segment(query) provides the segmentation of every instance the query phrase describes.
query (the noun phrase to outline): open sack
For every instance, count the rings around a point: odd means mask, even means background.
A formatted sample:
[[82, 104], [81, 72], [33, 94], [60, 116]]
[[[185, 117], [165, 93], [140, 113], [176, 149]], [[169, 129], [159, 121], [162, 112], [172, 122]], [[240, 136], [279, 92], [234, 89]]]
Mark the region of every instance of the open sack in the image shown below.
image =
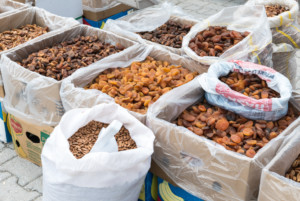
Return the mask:
[[[218, 61], [224, 60], [226, 61], [234, 59], [249, 61], [269, 66], [272, 66], [271, 57], [272, 59], [272, 45], [271, 47], [272, 38], [268, 23], [263, 6], [247, 6], [242, 6], [231, 7], [225, 8], [216, 14], [200, 22], [193, 26], [189, 33], [183, 38], [183, 42], [182, 47], [185, 53], [190, 57], [195, 60], [207, 65], [212, 64]], [[189, 46], [189, 42], [200, 32], [206, 29], [211, 26], [225, 26], [229, 30], [234, 30], [240, 32], [251, 32], [248, 36], [242, 40], [237, 44], [227, 50], [222, 54], [218, 57], [212, 56], [198, 56]]]
[[104, 30], [107, 30], [122, 36], [141, 43], [145, 44], [154, 45], [159, 47], [164, 48], [174, 53], [181, 54], [183, 53], [182, 48], [175, 48], [153, 42], [149, 40], [144, 39], [137, 33], [140, 32], [152, 31], [164, 24], [169, 20], [172, 20], [186, 26], [193, 26], [198, 22], [194, 19], [193, 19], [185, 14], [183, 12], [180, 8], [169, 3], [163, 3], [153, 7], [148, 8], [141, 10], [117, 20], [108, 20], [104, 26]]
[[[273, 120], [278, 120], [288, 112], [288, 105], [292, 92], [292, 87], [288, 79], [280, 73], [268, 67], [248, 62], [234, 60], [231, 62], [221, 62], [211, 65], [207, 73], [200, 76], [200, 82], [203, 88], [206, 92], [205, 97], [210, 104], [215, 105], [228, 110], [244, 116], [244, 117], [252, 119]], [[253, 74], [257, 75], [266, 82], [267, 86], [274, 90], [280, 94], [280, 98], [266, 98], [257, 100], [257, 99], [247, 96], [239, 92], [232, 90], [226, 83], [222, 82], [219, 78], [227, 75], [231, 72], [239, 72], [243, 74]]]
[[252, 158], [227, 150], [222, 146], [209, 139], [199, 136], [184, 127], [171, 123], [187, 108], [203, 99], [204, 93], [199, 80], [195, 79], [187, 84], [170, 92], [160, 99], [149, 109], [147, 119], [147, 125], [155, 134], [154, 152], [153, 159], [172, 180], [179, 186], [190, 193], [204, 200], [247, 200], [256, 199], [258, 194], [260, 177], [262, 168], [270, 162], [285, 137], [290, 134], [299, 123], [299, 119], [296, 120], [277, 137], [273, 139], [257, 152], [257, 154]]
[[268, 17], [269, 26], [270, 26], [272, 33], [272, 42], [276, 44], [282, 43], [286, 43], [291, 45], [296, 48], [300, 48], [300, 26], [298, 25], [297, 18], [299, 10], [299, 5], [297, 1], [293, 0], [251, 0], [246, 3], [246, 5], [272, 5], [277, 4], [288, 7], [289, 11], [285, 12], [273, 17]]
[[[55, 15], [50, 13], [43, 9], [33, 7], [27, 9], [19, 10], [4, 17], [0, 19], [0, 32], [2, 32], [17, 28], [19, 28], [28, 24], [35, 24], [42, 27], [48, 27], [49, 32], [35, 38], [17, 46], [7, 50], [0, 52], [0, 55], [4, 54], [8, 52], [13, 51], [17, 49], [25, 46], [36, 41], [49, 36], [54, 35], [59, 32], [66, 30], [71, 27], [78, 25], [79, 23], [75, 20], [71, 18], [67, 18]], [[0, 96], [4, 98], [4, 92], [2, 76], [0, 70], [0, 92], [1, 90]]]
[[278, 200], [282, 201], [287, 200], [298, 200], [300, 195], [300, 185], [299, 183], [285, 177], [285, 174], [289, 168], [290, 168], [294, 161], [300, 153], [300, 146], [299, 148], [300, 139], [299, 135], [300, 129], [299, 125], [290, 135], [284, 142], [280, 149], [278, 151], [276, 155], [268, 165], [264, 168], [262, 172], [260, 190], [258, 199], [259, 201], [270, 200]]
[[[98, 105], [92, 108], [83, 108], [71, 110], [65, 114], [60, 122], [46, 142], [42, 154], [43, 176], [43, 200], [48, 201], [68, 201], [66, 200], [79, 201], [85, 200], [92, 201], [130, 201], [137, 200], [146, 175], [150, 167], [153, 150], [153, 146], [154, 136], [150, 129], [145, 126], [132, 116], [124, 109], [117, 105], [113, 104], [104, 104]], [[136, 149], [117, 152], [106, 152], [98, 151], [90, 152], [80, 159], [75, 158], [69, 149], [69, 144], [68, 140], [78, 129], [87, 124], [93, 120], [110, 124], [114, 119], [120, 121], [129, 131], [130, 135], [137, 145]]]
[[40, 75], [21, 66], [15, 62], [27, 58], [30, 53], [38, 51], [47, 47], [50, 47], [57, 43], [72, 39], [78, 35], [86, 36], [90, 36], [94, 35], [98, 36], [100, 40], [115, 45], [117, 42], [127, 48], [120, 52], [104, 58], [95, 63], [104, 63], [114, 61], [118, 54], [126, 57], [127, 54], [135, 49], [134, 45], [136, 43], [108, 32], [86, 26], [78, 26], [60, 32], [55, 35], [30, 43], [23, 47], [17, 49], [2, 56], [1, 59], [3, 81], [6, 93], [4, 100], [4, 104], [8, 112], [12, 114], [38, 124], [43, 124], [52, 126], [57, 125], [64, 111], [59, 93], [61, 84], [62, 81], [58, 81], [52, 78]]
[[[178, 55], [170, 53], [168, 51], [151, 46], [146, 46], [141, 44], [138, 48], [136, 48], [132, 51], [128, 52], [127, 56], [121, 56], [114, 59], [109, 62], [92, 64], [89, 68], [81, 69], [77, 71], [72, 75], [63, 81], [60, 93], [63, 105], [66, 111], [70, 110], [74, 108], [89, 107], [105, 102], [115, 102], [114, 98], [111, 97], [107, 94], [99, 90], [95, 89], [91, 89], [87, 90], [83, 88], [98, 76], [102, 72], [107, 69], [112, 68], [117, 68], [119, 67], [124, 68], [130, 66], [134, 62], [144, 61], [147, 56], [153, 57], [154, 59], [168, 62], [172, 65], [180, 65], [185, 68], [193, 72], [203, 73], [207, 71], [207, 66], [204, 66], [192, 60], [184, 58]], [[146, 119], [146, 114], [137, 113], [137, 112], [130, 111], [134, 116], [142, 122], [145, 123]]]

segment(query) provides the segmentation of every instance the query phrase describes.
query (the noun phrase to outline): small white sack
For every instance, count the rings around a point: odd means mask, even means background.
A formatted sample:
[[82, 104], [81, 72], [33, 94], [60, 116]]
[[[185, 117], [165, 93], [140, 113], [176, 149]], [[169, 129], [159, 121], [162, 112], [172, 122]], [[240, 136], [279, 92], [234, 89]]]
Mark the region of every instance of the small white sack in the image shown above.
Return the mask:
[[[121, 107], [115, 104], [102, 104], [91, 108], [86, 108], [74, 109], [66, 113], [59, 124], [54, 130], [46, 142], [42, 154], [43, 176], [43, 200], [46, 201], [110, 201], [133, 201], [137, 200], [145, 177], [150, 167], [154, 138], [152, 131], [141, 123]], [[137, 147], [136, 149], [112, 153], [104, 152], [87, 153], [82, 159], [76, 159], [70, 151], [68, 140], [78, 129], [86, 125], [93, 120], [105, 123], [110, 123], [114, 120], [120, 121], [129, 131], [132, 138], [136, 143]]]
[[182, 48], [175, 48], [163, 45], [149, 41], [144, 39], [137, 33], [140, 32], [152, 31], [164, 24], [170, 19], [185, 25], [189, 25], [191, 26], [195, 25], [198, 21], [186, 15], [180, 8], [169, 3], [164, 3], [157, 6], [141, 10], [127, 16], [126, 16], [119, 20], [107, 20], [107, 21], [104, 27], [104, 30], [110, 31], [119, 35], [144, 44], [154, 45], [159, 47], [164, 48], [174, 53], [182, 54]]
[[[211, 65], [207, 73], [202, 75], [201, 76], [199, 81], [206, 92], [205, 97], [210, 104], [215, 105], [243, 116], [250, 119], [259, 120], [270, 120], [275, 121], [287, 114], [288, 108], [288, 104], [292, 91], [292, 87], [289, 80], [284, 76], [273, 69], [260, 65], [248, 62], [234, 60], [231, 62], [221, 62]], [[262, 99], [257, 100], [255, 99], [233, 90], [225, 83], [218, 79], [219, 77], [228, 75], [231, 72], [239, 72], [245, 74], [257, 74], [261, 79], [266, 81], [268, 87], [276, 91], [280, 94], [280, 98]]]
[[[263, 6], [247, 6], [238, 6], [225, 8], [217, 14], [213, 15], [206, 19], [193, 26], [189, 33], [183, 38], [183, 42], [182, 47], [185, 53], [191, 58], [204, 64], [212, 64], [218, 61], [224, 60], [227, 61], [233, 59], [237, 59], [255, 62], [266, 65], [271, 66], [272, 47], [270, 46], [272, 39], [271, 32], [268, 23], [264, 8]], [[239, 32], [243, 32], [247, 31], [251, 33], [236, 45], [226, 51], [219, 57], [206, 56], [202, 57], [198, 56], [189, 46], [189, 42], [200, 32], [208, 28], [210, 26], [226, 26], [228, 30], [234, 30]], [[267, 51], [264, 49], [270, 49]]]

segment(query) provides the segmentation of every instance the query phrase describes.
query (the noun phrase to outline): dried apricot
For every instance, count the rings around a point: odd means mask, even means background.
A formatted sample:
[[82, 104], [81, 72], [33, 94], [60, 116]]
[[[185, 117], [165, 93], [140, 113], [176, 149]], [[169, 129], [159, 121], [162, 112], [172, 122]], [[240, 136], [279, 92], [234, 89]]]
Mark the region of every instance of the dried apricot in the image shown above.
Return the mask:
[[219, 119], [216, 123], [216, 124], [215, 128], [219, 130], [224, 131], [229, 127], [229, 121], [228, 123], [227, 119], [223, 118], [221, 119]]

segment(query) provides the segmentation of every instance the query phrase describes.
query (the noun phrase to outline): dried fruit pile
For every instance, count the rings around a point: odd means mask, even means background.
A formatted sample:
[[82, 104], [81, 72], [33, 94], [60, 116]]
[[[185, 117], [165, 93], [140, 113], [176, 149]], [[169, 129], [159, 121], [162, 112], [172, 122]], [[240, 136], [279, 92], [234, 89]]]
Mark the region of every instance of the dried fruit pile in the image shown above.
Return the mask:
[[150, 32], [143, 32], [137, 33], [144, 39], [149, 40], [153, 42], [168, 46], [175, 48], [181, 48], [182, 44], [183, 37], [190, 31], [191, 27], [192, 26], [186, 26], [172, 20], [169, 20], [163, 25]]
[[95, 36], [78, 36], [70, 40], [57, 44], [50, 48], [46, 48], [37, 52], [31, 54], [25, 59], [18, 63], [24, 67], [30, 70], [38, 73], [45, 76], [53, 78], [57, 80], [61, 80], [69, 76], [81, 67], [85, 67], [103, 58], [113, 54], [121, 51], [126, 48], [119, 44], [115, 46], [100, 41], [98, 37], [94, 35]]
[[[85, 126], [79, 129], [75, 134], [71, 136], [68, 140], [70, 146], [70, 150], [77, 159], [81, 159], [84, 155], [88, 154], [96, 142], [98, 138], [100, 132], [102, 128], [104, 128], [108, 127], [108, 124], [106, 124], [99, 122], [95, 121], [91, 121]], [[132, 138], [131, 137], [128, 130], [127, 130], [123, 125], [121, 129], [115, 136], [115, 138], [117, 142], [118, 146], [118, 151], [122, 151], [137, 148], [136, 144]]]
[[220, 77], [219, 79], [225, 83], [233, 90], [241, 93], [245, 95], [256, 99], [273, 98], [279, 98], [280, 94], [267, 86], [266, 82], [254, 74], [244, 74], [237, 72], [232, 72], [226, 76]]
[[148, 57], [144, 62], [133, 62], [130, 67], [122, 68], [114, 68], [105, 70], [91, 83], [84, 89], [97, 89], [109, 95], [115, 99], [115, 102], [128, 109], [137, 112], [144, 114], [150, 105], [156, 101], [160, 96], [174, 88], [182, 85], [194, 79], [197, 74], [196, 72], [192, 72], [180, 66], [171, 65], [165, 61], [157, 61], [150, 57]]
[[297, 182], [300, 182], [300, 155], [298, 155], [298, 156], [295, 161], [294, 161], [292, 165], [286, 173], [285, 176], [286, 178], [291, 179]]
[[273, 17], [281, 14], [281, 13], [291, 10], [288, 7], [282, 6], [278, 4], [274, 4], [276, 5], [265, 5], [265, 9], [266, 11], [267, 17]]
[[296, 115], [292, 108], [290, 107], [287, 115], [277, 121], [251, 120], [245, 118], [241, 116], [215, 106], [209, 105], [205, 99], [202, 103], [190, 107], [183, 112], [174, 123], [180, 126], [184, 126], [196, 134], [212, 140], [224, 146], [226, 149], [234, 151], [252, 158], [257, 152], [261, 148], [271, 140], [276, 137], [296, 119]]
[[48, 27], [41, 27], [35, 24], [28, 24], [19, 28], [14, 29], [0, 33], [0, 51], [4, 51], [12, 48], [24, 43], [37, 37], [48, 32]]
[[189, 47], [198, 55], [202, 57], [205, 56], [217, 56], [217, 57], [221, 56], [224, 52], [232, 47], [237, 44], [250, 34], [248, 33], [250, 32], [243, 32], [243, 33], [232, 30], [229, 30], [225, 27], [215, 26], [211, 26], [207, 29], [202, 31], [197, 34], [189, 43]]

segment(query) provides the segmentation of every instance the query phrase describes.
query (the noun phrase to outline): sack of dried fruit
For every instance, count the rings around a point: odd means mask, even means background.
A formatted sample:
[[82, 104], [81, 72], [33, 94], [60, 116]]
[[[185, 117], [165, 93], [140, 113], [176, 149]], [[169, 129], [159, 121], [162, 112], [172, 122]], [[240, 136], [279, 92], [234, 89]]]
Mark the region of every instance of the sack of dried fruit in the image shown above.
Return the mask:
[[299, 147], [300, 139], [300, 134], [299, 136], [300, 129], [299, 125], [290, 135], [287, 140], [284, 141], [283, 145], [279, 150], [276, 155], [268, 165], [263, 169], [261, 178], [261, 182], [258, 200], [260, 201], [269, 200], [299, 200], [300, 194], [300, 184], [299, 186], [300, 178], [300, 145]]
[[27, 44], [14, 50], [6, 54], [1, 57], [1, 68], [5, 92], [4, 104], [8, 112], [19, 117], [31, 122], [53, 126], [57, 125], [64, 111], [59, 93], [62, 80], [71, 75], [81, 68], [88, 67], [94, 63], [110, 63], [119, 55], [124, 58], [131, 52], [140, 46], [134, 42], [109, 32], [86, 26], [81, 25], [61, 31], [55, 34]]
[[165, 50], [156, 47], [140, 45], [141, 46], [125, 56], [116, 58], [115, 60], [109, 63], [97, 63], [88, 68], [78, 70], [71, 76], [62, 82], [60, 94], [62, 101], [64, 107], [67, 111], [74, 108], [89, 107], [105, 102], [115, 102], [130, 111], [136, 118], [145, 124], [146, 118], [146, 114], [149, 107], [162, 96], [175, 88], [185, 84], [192, 80], [199, 74], [206, 72], [208, 68], [194, 61], [169, 52]]
[[211, 65], [207, 73], [201, 75], [200, 80], [201, 85], [206, 92], [205, 97], [210, 104], [218, 106], [244, 116], [245, 117], [256, 120], [278, 120], [288, 112], [288, 103], [291, 97], [292, 91], [292, 87], [290, 81], [280, 73], [268, 67], [248, 62], [234, 60], [231, 62], [221, 62]]
[[253, 62], [269, 66], [272, 66], [271, 60], [272, 52], [272, 48], [270, 44], [272, 40], [271, 34], [268, 23], [263, 6], [247, 6], [243, 6], [231, 7], [225, 8], [217, 14], [211, 16], [192, 27], [190, 32], [183, 38], [182, 46], [185, 53], [190, 57], [195, 60], [205, 64], [211, 64], [215, 62], [223, 60], [227, 61], [233, 59], [239, 59]]
[[[58, 16], [36, 7], [32, 7], [27, 9], [19, 10], [4, 17], [0, 18], [0, 55], [5, 54], [16, 49], [27, 45], [48, 36], [54, 35], [59, 32], [66, 30], [67, 28], [75, 26], [79, 24], [75, 19]], [[4, 98], [4, 90], [2, 76], [0, 70], [0, 97]]]
[[193, 19], [185, 14], [180, 8], [169, 3], [166, 2], [157, 6], [148, 8], [141, 10], [117, 20], [108, 20], [104, 26], [104, 30], [107, 30], [122, 36], [141, 43], [153, 45], [164, 48], [174, 53], [182, 54], [182, 42], [183, 38], [189, 31], [191, 27], [197, 23], [197, 20]]
[[274, 156], [283, 139], [300, 123], [298, 111], [291, 105], [288, 114], [278, 121], [252, 120], [246, 118], [242, 116], [209, 104], [204, 98], [204, 92], [198, 79], [196, 79], [187, 84], [170, 92], [160, 99], [149, 109], [147, 119], [147, 125], [155, 134], [154, 151], [153, 159], [172, 180], [179, 186], [190, 193], [204, 200], [251, 200], [257, 198], [258, 193], [261, 170]]
[[252, 0], [247, 2], [247, 5], [262, 5], [265, 7], [268, 20], [272, 33], [272, 39], [273, 43], [277, 44], [282, 43], [286, 43], [291, 45], [296, 48], [300, 48], [300, 27], [297, 22], [297, 18], [299, 10], [298, 2], [294, 0]]
[[85, 200], [90, 201], [132, 201], [137, 200], [146, 175], [150, 167], [153, 150], [153, 146], [154, 136], [151, 130], [141, 123], [121, 107], [115, 104], [101, 104], [91, 108], [81, 108], [68, 111], [46, 141], [42, 154], [43, 178], [43, 200], [48, 201], [81, 201]]

